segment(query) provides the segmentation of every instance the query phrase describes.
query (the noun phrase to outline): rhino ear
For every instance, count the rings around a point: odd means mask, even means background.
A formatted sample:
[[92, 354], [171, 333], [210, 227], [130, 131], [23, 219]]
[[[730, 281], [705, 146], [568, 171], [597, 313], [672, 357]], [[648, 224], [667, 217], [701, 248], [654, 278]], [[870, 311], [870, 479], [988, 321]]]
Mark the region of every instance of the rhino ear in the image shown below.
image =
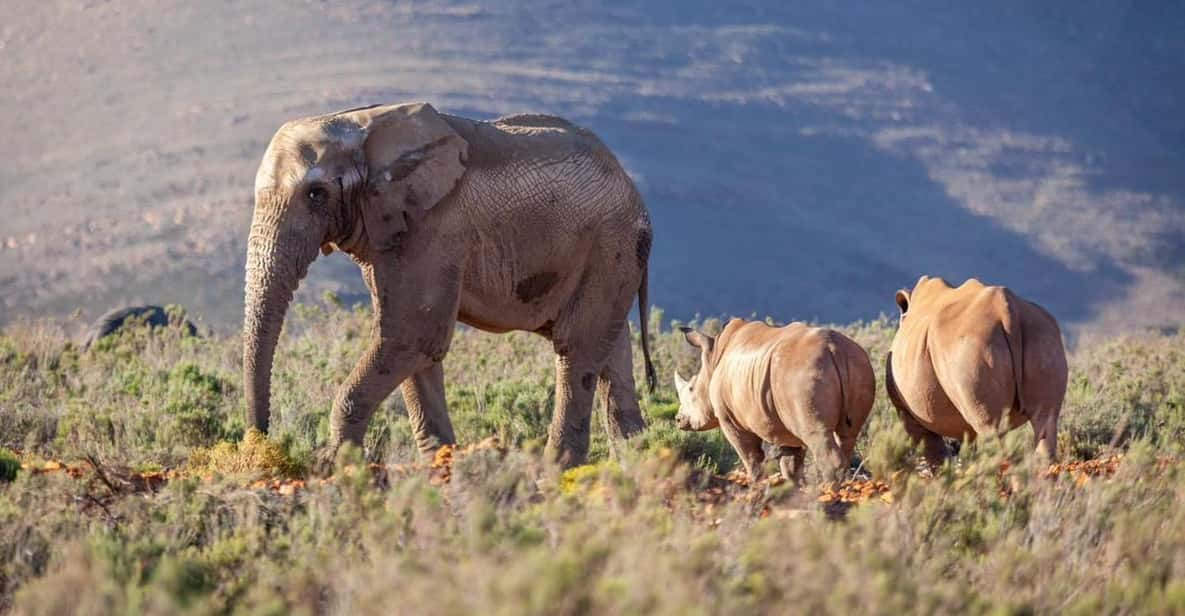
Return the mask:
[[713, 338], [689, 327], [681, 327], [679, 330], [683, 332], [688, 343], [695, 347], [700, 349], [705, 352], [710, 352], [714, 342]]
[[904, 289], [901, 289], [896, 292], [895, 301], [900, 310], [901, 314], [904, 315], [908, 310], [910, 298], [910, 292]]

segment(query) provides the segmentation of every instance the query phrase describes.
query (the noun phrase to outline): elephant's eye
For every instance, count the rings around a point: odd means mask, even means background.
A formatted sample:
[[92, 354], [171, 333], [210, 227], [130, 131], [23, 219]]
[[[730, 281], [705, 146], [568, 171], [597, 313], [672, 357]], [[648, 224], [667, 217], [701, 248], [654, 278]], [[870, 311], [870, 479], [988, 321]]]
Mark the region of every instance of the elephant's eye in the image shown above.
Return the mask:
[[308, 198], [315, 204], [320, 205], [325, 203], [329, 197], [329, 191], [323, 186], [312, 186], [308, 192]]

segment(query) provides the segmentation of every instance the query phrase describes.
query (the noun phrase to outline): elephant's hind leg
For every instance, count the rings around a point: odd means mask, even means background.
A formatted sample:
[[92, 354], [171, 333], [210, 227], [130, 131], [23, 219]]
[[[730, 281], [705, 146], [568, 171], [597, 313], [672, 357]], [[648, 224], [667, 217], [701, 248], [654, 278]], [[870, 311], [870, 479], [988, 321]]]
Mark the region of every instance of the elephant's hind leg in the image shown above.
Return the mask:
[[455, 444], [456, 440], [449, 416], [446, 403], [442, 362], [432, 362], [432, 364], [416, 373], [404, 382], [401, 387], [408, 413], [409, 419], [419, 450], [425, 455], [430, 455], [441, 446]]
[[609, 438], [625, 438], [642, 431], [646, 425], [637, 400], [633, 370], [632, 351], [628, 327], [623, 327], [614, 346], [609, 359], [601, 373], [598, 385], [598, 391], [604, 402], [606, 428]]
[[555, 409], [549, 429], [547, 448], [549, 457], [557, 461], [562, 467], [568, 468], [586, 463], [590, 442], [591, 413], [597, 379], [601, 366], [589, 353], [571, 352], [558, 355], [556, 359], [556, 382]]
[[616, 327], [601, 323], [584, 322], [581, 327], [568, 329], [571, 335], [553, 339], [557, 354], [556, 365], [555, 408], [549, 429], [547, 448], [549, 456], [566, 468], [586, 463], [590, 442], [590, 428], [592, 407], [599, 376], [606, 365], [618, 333], [617, 327], [625, 327], [624, 320], [618, 319]]

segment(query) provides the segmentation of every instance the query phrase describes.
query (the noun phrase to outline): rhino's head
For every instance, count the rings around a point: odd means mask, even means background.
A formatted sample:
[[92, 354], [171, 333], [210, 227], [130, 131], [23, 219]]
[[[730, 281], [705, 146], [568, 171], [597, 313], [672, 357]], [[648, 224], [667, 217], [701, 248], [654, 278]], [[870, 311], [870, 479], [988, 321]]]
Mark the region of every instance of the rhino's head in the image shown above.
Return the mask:
[[686, 381], [675, 371], [674, 378], [680, 404], [675, 420], [678, 428], [682, 430], [701, 431], [710, 430], [720, 426], [710, 400], [709, 389], [713, 365], [711, 361], [715, 339], [691, 328], [681, 328], [688, 342], [701, 350], [701, 366], [699, 372]]

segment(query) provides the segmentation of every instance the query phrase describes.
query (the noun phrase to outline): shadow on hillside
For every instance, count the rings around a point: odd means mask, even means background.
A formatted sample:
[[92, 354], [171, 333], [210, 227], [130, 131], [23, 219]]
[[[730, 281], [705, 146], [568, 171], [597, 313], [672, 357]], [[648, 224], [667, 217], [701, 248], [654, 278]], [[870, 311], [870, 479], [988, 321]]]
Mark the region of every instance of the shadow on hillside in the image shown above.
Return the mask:
[[[483, 118], [527, 110], [563, 115], [599, 133], [634, 175], [653, 212], [656, 233], [650, 300], [673, 317], [735, 314], [843, 321], [896, 313], [891, 294], [923, 273], [1006, 284], [1050, 308], [1066, 325], [1088, 322], [1103, 305], [1131, 306], [1131, 289], [1150, 271], [1177, 272], [1173, 286], [1185, 259], [1184, 176], [1185, 114], [1164, 113], [1178, 108], [1185, 65], [1180, 59], [1182, 10], [1135, 11], [1134, 5], [1061, 1], [1040, 7], [1018, 0], [955, 8], [928, 0], [787, 3], [769, 1], [643, 3], [626, 0], [566, 3], [531, 0], [475, 5], [446, 0], [415, 3], [352, 0], [321, 5], [222, 3], [194, 21], [185, 10], [137, 15], [154, 24], [150, 32], [107, 7], [40, 16], [83, 26], [126, 27], [144, 42], [130, 47], [80, 41], [94, 74], [60, 89], [16, 69], [11, 81], [30, 85], [6, 134], [38, 144], [92, 143], [92, 148], [56, 147], [52, 166], [29, 157], [15, 161], [4, 204], [27, 204], [27, 223], [51, 211], [54, 215], [2, 241], [21, 244], [0, 270], [12, 310], [104, 308], [139, 296], [149, 302], [175, 301], [232, 328], [241, 323], [243, 260], [255, 166], [270, 135], [284, 120], [369, 103], [428, 99], [444, 111]], [[330, 288], [350, 302], [369, 299], [354, 264], [336, 254], [315, 264], [298, 298], [315, 302]], [[68, 27], [16, 45], [30, 58], [45, 58], [44, 71], [75, 71], [75, 60], [48, 53], [72, 38]], [[87, 216], [69, 243], [34, 242], [33, 230], [47, 238], [73, 207]], [[1122, 313], [1136, 325], [1161, 324], [1163, 311]], [[78, 97], [103, 101], [92, 116], [74, 113]], [[143, 96], [106, 97], [134, 77]], [[171, 66], [203, 67], [180, 75]], [[80, 254], [95, 266], [76, 267]], [[294, 33], [308, 44], [291, 47]]]
[[946, 195], [917, 162], [880, 151], [862, 138], [800, 135], [809, 118], [789, 118], [775, 110], [729, 109], [699, 106], [672, 125], [605, 121], [599, 125], [602, 135], [646, 170], [641, 178], [656, 229], [651, 298], [672, 316], [731, 314], [841, 322], [870, 317], [869, 305], [894, 314], [893, 292], [912, 285], [920, 274], [940, 275], [955, 283], [969, 277], [1007, 286], [1045, 305], [1067, 323], [1087, 319], [1093, 305], [1122, 293], [1131, 276], [1111, 264], [1090, 272], [1076, 271], [1033, 248], [1028, 239], [972, 213]]

